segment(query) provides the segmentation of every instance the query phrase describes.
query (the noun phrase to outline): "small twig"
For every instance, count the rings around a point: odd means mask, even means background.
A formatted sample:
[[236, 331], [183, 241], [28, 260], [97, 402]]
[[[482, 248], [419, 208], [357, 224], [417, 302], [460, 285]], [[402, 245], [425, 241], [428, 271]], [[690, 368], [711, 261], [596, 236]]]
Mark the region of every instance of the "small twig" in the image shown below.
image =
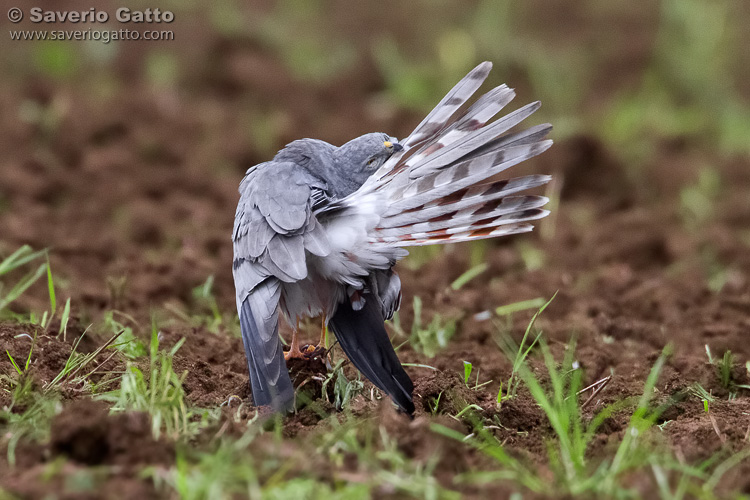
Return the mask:
[[235, 399], [241, 402], [242, 401], [240, 397], [236, 395], [230, 395], [227, 400], [221, 403], [219, 407], [222, 407], [226, 405], [227, 407], [231, 408], [231, 401]]
[[112, 310], [113, 314], [117, 314], [129, 321], [138, 328], [142, 328], [139, 322], [132, 316], [128, 314], [118, 310]]
[[580, 390], [575, 395], [579, 395], [611, 379], [611, 375], [609, 376], [599, 380]]
[[[110, 346], [118, 337], [124, 333], [125, 329], [122, 329], [121, 331], [113, 335], [110, 339], [97, 349], [93, 352], [90, 359], [93, 361], [102, 351]], [[80, 364], [77, 368], [67, 375], [60, 380], [60, 384], [61, 383], [73, 377], [88, 363], [86, 362]]]
[[314, 378], [310, 377], [307, 377], [302, 383], [297, 386], [297, 390], [301, 389], [304, 386]]
[[715, 418], [712, 414], [709, 414], [709, 418], [712, 424], [714, 430], [717, 435], [722, 443], [723, 445], [726, 441], [726, 437], [720, 432], [717, 422]]
[[584, 390], [586, 390], [592, 387], [597, 386], [589, 398], [581, 405], [581, 409], [584, 409], [609, 383], [612, 379], [612, 375], [609, 376], [596, 382]]
[[213, 440], [215, 440], [219, 438], [225, 433], [228, 428], [229, 424], [229, 421], [225, 421], [217, 433], [214, 435]]
[[686, 460], [683, 452], [680, 446], [677, 446], [675, 450], [675, 455], [681, 465], [685, 465], [686, 464]]
[[103, 366], [113, 357], [119, 352], [115, 350], [101, 363], [97, 366], [90, 372], [86, 375], [85, 374], [84, 379], [87, 379]]
[[750, 441], [750, 425], [748, 425], [748, 428], [744, 437], [745, 442], [746, 441]]

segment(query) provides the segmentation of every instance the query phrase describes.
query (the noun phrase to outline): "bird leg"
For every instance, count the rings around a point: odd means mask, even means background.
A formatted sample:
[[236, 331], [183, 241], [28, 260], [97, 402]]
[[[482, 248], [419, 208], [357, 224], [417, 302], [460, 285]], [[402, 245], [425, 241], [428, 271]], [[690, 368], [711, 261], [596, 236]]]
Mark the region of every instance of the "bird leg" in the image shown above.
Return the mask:
[[319, 343], [317, 347], [325, 349], [326, 347], [326, 331], [327, 333], [326, 324], [326, 316], [324, 312], [321, 317], [321, 335]]
[[311, 345], [307, 346], [307, 352], [310, 353], [317, 351], [319, 349], [325, 350], [326, 346], [326, 315], [324, 314], [320, 316], [320, 342], [318, 342], [318, 345]]
[[297, 332], [299, 328], [299, 322], [297, 322], [297, 327], [293, 329], [291, 342], [289, 351], [284, 352], [284, 357], [287, 362], [291, 359], [300, 359], [304, 358], [304, 354], [301, 351], [299, 347], [299, 341], [298, 337]]
[[309, 345], [305, 351], [309, 354], [313, 353], [318, 350], [326, 350], [326, 318], [325, 314], [321, 314], [321, 331], [320, 338], [319, 342], [317, 346]]

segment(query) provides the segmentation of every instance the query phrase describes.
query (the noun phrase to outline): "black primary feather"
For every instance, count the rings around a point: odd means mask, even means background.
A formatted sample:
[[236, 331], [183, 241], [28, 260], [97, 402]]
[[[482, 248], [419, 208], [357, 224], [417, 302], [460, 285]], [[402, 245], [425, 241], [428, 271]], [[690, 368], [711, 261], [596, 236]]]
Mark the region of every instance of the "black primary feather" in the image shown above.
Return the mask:
[[379, 388], [387, 393], [399, 407], [403, 411], [411, 415], [415, 409], [412, 397], [413, 383], [401, 365], [385, 328], [379, 301], [367, 292], [363, 297], [365, 303], [361, 310], [355, 311], [347, 298], [338, 307], [328, 325], [335, 334], [340, 345], [355, 367]]

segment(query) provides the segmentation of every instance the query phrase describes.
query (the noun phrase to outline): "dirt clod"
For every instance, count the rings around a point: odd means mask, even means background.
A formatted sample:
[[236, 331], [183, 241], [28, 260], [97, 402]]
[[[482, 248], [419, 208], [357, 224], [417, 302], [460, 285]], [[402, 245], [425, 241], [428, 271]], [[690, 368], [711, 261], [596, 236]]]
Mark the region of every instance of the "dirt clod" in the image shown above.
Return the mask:
[[53, 421], [51, 431], [50, 450], [53, 456], [62, 454], [80, 463], [91, 465], [104, 464], [132, 465], [145, 463], [158, 464], [171, 464], [174, 460], [174, 452], [173, 445], [153, 439], [150, 419], [147, 414], [134, 412], [110, 415], [108, 404], [87, 399], [81, 399], [70, 403]]

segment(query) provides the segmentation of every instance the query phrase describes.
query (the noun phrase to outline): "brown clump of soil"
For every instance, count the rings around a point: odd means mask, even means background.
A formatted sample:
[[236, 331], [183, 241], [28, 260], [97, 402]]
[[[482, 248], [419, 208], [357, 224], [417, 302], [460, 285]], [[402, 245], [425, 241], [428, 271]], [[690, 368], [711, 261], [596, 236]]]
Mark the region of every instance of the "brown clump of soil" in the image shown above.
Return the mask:
[[[74, 349], [76, 353], [88, 354], [92, 353], [105, 342], [100, 337], [85, 331], [76, 321], [72, 320], [65, 335], [57, 331], [60, 325], [53, 324], [46, 331], [37, 325], [23, 324], [0, 324], [0, 343], [7, 352], [0, 359], [0, 373], [19, 378], [10, 357], [26, 375], [38, 389], [44, 388], [61, 374]], [[92, 382], [100, 382], [106, 377], [112, 377], [111, 373], [122, 369], [124, 365], [123, 358], [116, 353], [113, 356], [111, 350], [105, 350], [87, 364], [79, 375], [92, 373], [88, 380]], [[85, 392], [86, 388], [78, 385], [69, 377], [62, 377], [57, 388], [65, 397], [75, 397]], [[10, 406], [12, 394], [8, 391], [0, 391], [0, 406]]]
[[[175, 459], [174, 443], [153, 439], [150, 416], [143, 413], [133, 412], [111, 415], [107, 404], [89, 399], [78, 399], [68, 403], [52, 422], [50, 442], [45, 445], [23, 444], [15, 450], [16, 466], [9, 469], [4, 449], [0, 463], [0, 479], [7, 491], [24, 498], [42, 498], [53, 488], [60, 499], [91, 498], [159, 498], [152, 481], [139, 477], [141, 469], [146, 465], [164, 467], [173, 464]], [[88, 472], [90, 467], [97, 467], [102, 473], [94, 474]], [[57, 462], [63, 467], [52, 467]], [[46, 477], [44, 481], [39, 480], [40, 476]]]
[[247, 373], [246, 360], [241, 339], [223, 335], [219, 335], [200, 329], [168, 328], [161, 330], [163, 348], [168, 349], [184, 337], [186, 341], [173, 357], [173, 369], [178, 374], [187, 374], [182, 386], [193, 405], [203, 407], [219, 406], [233, 396], [246, 399], [250, 394]]
[[[287, 360], [287, 364], [292, 382], [296, 389], [299, 399], [301, 390], [305, 398], [311, 401], [315, 401], [323, 396], [323, 386], [331, 366], [330, 358], [328, 352], [323, 348], [316, 348], [310, 345], [305, 345], [300, 348], [303, 353], [303, 358], [294, 358]], [[332, 380], [326, 386], [326, 392], [328, 397], [328, 401], [333, 401], [334, 393]]]
[[143, 464], [155, 464], [168, 465], [174, 462], [174, 445], [165, 441], [157, 441], [152, 437], [151, 422], [148, 414], [137, 412], [128, 412], [111, 415], [107, 404], [87, 399], [81, 399], [70, 403], [53, 421], [51, 429], [50, 451], [53, 457], [62, 454], [82, 464], [93, 465], [105, 464], [125, 466]]

